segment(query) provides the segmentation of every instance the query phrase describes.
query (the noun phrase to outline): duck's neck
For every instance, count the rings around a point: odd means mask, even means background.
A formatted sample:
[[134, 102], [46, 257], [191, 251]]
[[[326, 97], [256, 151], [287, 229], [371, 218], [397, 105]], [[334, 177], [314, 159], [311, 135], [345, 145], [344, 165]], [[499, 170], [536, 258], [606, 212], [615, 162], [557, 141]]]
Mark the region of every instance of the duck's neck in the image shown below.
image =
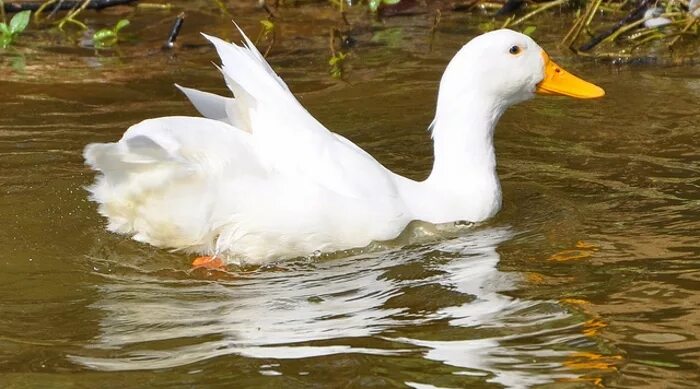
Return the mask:
[[493, 101], [482, 98], [461, 99], [457, 104], [452, 103], [448, 107], [438, 103], [438, 108], [433, 126], [432, 135], [434, 143], [434, 165], [428, 180], [439, 184], [463, 186], [470, 183], [470, 179], [475, 179], [493, 175], [496, 167], [496, 159], [493, 141], [495, 126], [505, 108]]
[[496, 99], [488, 99], [478, 93], [468, 95], [462, 95], [459, 99], [440, 97], [432, 132], [434, 143], [434, 164], [430, 176], [423, 182], [418, 184], [421, 188], [415, 192], [420, 193], [418, 201], [411, 201], [416, 218], [435, 223], [440, 223], [464, 220], [477, 222], [491, 217], [499, 210], [501, 202], [500, 186], [496, 172], [496, 159], [493, 139], [496, 123], [507, 107]]

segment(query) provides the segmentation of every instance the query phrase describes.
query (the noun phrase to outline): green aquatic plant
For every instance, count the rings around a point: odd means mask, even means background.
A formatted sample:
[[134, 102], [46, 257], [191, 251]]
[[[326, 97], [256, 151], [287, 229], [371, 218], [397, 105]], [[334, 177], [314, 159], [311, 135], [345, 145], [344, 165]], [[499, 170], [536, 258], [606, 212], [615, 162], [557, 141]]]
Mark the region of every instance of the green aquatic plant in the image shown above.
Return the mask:
[[[58, 29], [63, 30], [65, 25], [70, 23], [75, 25], [84, 30], [88, 27], [82, 22], [75, 18], [90, 5], [90, 0], [85, 0], [80, 6], [71, 11], [67, 13], [67, 15], [58, 22]], [[50, 0], [42, 4], [42, 5], [37, 12], [36, 19], [38, 16], [46, 7], [56, 2], [56, 0]]]
[[[562, 44], [568, 47], [577, 54], [584, 56], [625, 61], [630, 61], [636, 58], [655, 58], [673, 53], [677, 60], [684, 58], [692, 59], [696, 54], [692, 47], [686, 48], [685, 52], [676, 47], [679, 40], [685, 38], [688, 43], [694, 38], [696, 42], [700, 32], [699, 19], [693, 2], [666, 0], [642, 0], [626, 7], [624, 2], [615, 7], [600, 0], [591, 0], [584, 11], [578, 14], [571, 28], [562, 40]], [[610, 25], [610, 19], [618, 20]], [[597, 19], [603, 19], [601, 23], [597, 23]], [[661, 51], [665, 48], [666, 52]]]
[[119, 32], [124, 28], [130, 24], [130, 21], [126, 19], [122, 19], [117, 22], [113, 28], [109, 29], [101, 29], [97, 31], [93, 34], [93, 40], [95, 47], [99, 48], [112, 46], [116, 44], [119, 40]]
[[268, 46], [265, 50], [263, 56], [267, 57], [275, 42], [275, 31], [276, 27], [273, 21], [272, 17], [268, 17], [268, 19], [260, 20], [262, 28], [258, 36], [255, 41], [256, 46], [262, 39], [268, 41]]
[[530, 36], [532, 36], [535, 31], [536, 31], [537, 27], [533, 25], [529, 25], [524, 29], [522, 31], [523, 34]]
[[338, 79], [342, 78], [343, 72], [343, 63], [347, 56], [347, 55], [342, 52], [338, 52], [333, 54], [329, 60], [330, 69], [329, 72], [332, 77]]
[[369, 0], [368, 3], [369, 8], [372, 12], [376, 12], [378, 9], [382, 4], [391, 5], [397, 4], [402, 0]]
[[13, 16], [9, 23], [4, 22], [0, 22], [0, 48], [5, 48], [11, 45], [17, 36], [25, 30], [29, 23], [31, 11], [22, 11]]
[[269, 19], [264, 19], [266, 20], [260, 20], [260, 23], [262, 27], [261, 31], [256, 40], [256, 42], [260, 40], [261, 39], [268, 39], [273, 33], [274, 35], [275, 25], [273, 21]]
[[340, 37], [342, 39], [339, 31], [335, 29], [330, 29], [329, 45], [331, 56], [328, 61], [329, 67], [329, 73], [332, 77], [337, 79], [341, 79], [343, 75], [343, 65], [345, 60], [348, 55], [336, 49], [336, 39]]

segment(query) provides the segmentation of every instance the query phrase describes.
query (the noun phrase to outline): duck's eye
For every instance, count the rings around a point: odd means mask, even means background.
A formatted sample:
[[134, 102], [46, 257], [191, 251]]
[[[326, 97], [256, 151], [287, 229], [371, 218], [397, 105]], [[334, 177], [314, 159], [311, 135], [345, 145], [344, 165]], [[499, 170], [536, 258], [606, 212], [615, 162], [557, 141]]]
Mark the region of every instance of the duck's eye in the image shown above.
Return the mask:
[[509, 52], [510, 54], [515, 55], [519, 54], [521, 52], [521, 48], [519, 46], [515, 45], [511, 47], [510, 46]]

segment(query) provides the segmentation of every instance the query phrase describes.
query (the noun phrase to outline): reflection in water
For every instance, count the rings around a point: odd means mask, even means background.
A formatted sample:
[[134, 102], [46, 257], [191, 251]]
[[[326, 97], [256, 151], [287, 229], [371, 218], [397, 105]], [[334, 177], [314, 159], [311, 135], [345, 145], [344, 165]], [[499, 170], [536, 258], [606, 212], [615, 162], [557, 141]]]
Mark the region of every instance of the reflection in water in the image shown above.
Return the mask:
[[[564, 368], [564, 361], [571, 352], [564, 345], [583, 336], [564, 309], [553, 303], [516, 299], [501, 293], [514, 288], [516, 281], [512, 273], [499, 272], [497, 246], [512, 236], [508, 228], [471, 230], [467, 235], [439, 244], [361, 255], [335, 260], [291, 263], [280, 269], [245, 273], [233, 281], [176, 280], [133, 272], [109, 277], [109, 281], [99, 287], [101, 299], [92, 306], [102, 312], [100, 335], [83, 354], [72, 358], [75, 362], [94, 369], [109, 371], [168, 368], [232, 354], [255, 358], [293, 359], [348, 353], [391, 355], [415, 354], [459, 368], [453, 374], [487, 376], [487, 380], [510, 387], [522, 387], [576, 376]], [[429, 285], [432, 289], [436, 306], [412, 311], [411, 293]], [[350, 338], [377, 337], [387, 342], [385, 347], [354, 347]], [[404, 335], [403, 329], [426, 328], [423, 335]]]
[[[486, 230], [464, 239], [455, 240], [441, 245], [440, 249], [460, 255], [442, 267], [447, 276], [443, 282], [461, 292], [475, 296], [474, 301], [455, 307], [444, 308], [443, 313], [450, 318], [451, 326], [487, 328], [509, 328], [511, 332], [515, 326], [531, 326], [536, 323], [539, 328], [549, 328], [548, 323], [566, 318], [569, 314], [556, 305], [546, 312], [527, 311], [544, 303], [511, 298], [501, 293], [515, 288], [512, 274], [498, 271], [496, 267], [500, 257], [496, 250], [498, 244], [511, 237], [507, 230]], [[430, 348], [425, 357], [460, 367], [487, 372], [493, 376], [489, 381], [515, 388], [545, 383], [562, 378], [575, 378], [572, 374], [563, 372], [561, 361], [571, 352], [567, 350], [557, 350], [557, 344], [563, 341], [559, 328], [552, 330], [538, 330], [521, 334], [461, 340], [420, 340], [403, 338], [402, 341], [418, 346]], [[549, 339], [544, 342], [532, 342], [523, 347], [512, 346], [517, 340], [529, 338]], [[460, 372], [464, 374], [474, 374], [469, 372]], [[544, 368], [543, 372], [536, 371]]]

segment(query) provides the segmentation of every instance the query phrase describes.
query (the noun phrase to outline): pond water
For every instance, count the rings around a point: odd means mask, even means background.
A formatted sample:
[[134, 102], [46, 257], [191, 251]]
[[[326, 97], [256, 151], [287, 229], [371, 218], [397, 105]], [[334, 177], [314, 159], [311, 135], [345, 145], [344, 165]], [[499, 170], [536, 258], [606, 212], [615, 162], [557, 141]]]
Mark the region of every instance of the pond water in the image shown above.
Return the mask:
[[[402, 247], [398, 244], [378, 250], [288, 261], [261, 268], [224, 274], [190, 270], [191, 257], [150, 248], [106, 232], [84, 189], [94, 178], [80, 157], [84, 144], [116, 140], [126, 128], [144, 118], [195, 113], [172, 82], [224, 94], [224, 85], [211, 63], [217, 60], [214, 50], [198, 35], [199, 31], [238, 40], [229, 18], [209, 9], [197, 12], [192, 4], [178, 50], [160, 50], [176, 12], [140, 10], [132, 18], [133, 39], [110, 51], [94, 52], [45, 32], [30, 32], [18, 49], [0, 54], [0, 387], [219, 386], [232, 387], [515, 387], [695, 387], [700, 381], [700, 128], [700, 67], [621, 67], [585, 61], [557, 48], [559, 26], [537, 30], [535, 37], [561, 65], [606, 89], [607, 97], [593, 102], [541, 97], [508, 111], [497, 129], [496, 143], [505, 207], [493, 221]], [[394, 171], [415, 178], [425, 177], [431, 165], [431, 144], [426, 128], [432, 118], [437, 84], [443, 68], [457, 48], [478, 32], [479, 16], [444, 13], [431, 46], [431, 15], [416, 15], [373, 22], [360, 12], [350, 14], [355, 44], [345, 65], [345, 82], [328, 77], [328, 35], [339, 19], [331, 7], [308, 5], [281, 10], [278, 36], [268, 58], [304, 104], [323, 123], [357, 143]], [[250, 6], [235, 7], [235, 19], [255, 37], [265, 13]], [[113, 24], [120, 15], [91, 15], [93, 24]]]

